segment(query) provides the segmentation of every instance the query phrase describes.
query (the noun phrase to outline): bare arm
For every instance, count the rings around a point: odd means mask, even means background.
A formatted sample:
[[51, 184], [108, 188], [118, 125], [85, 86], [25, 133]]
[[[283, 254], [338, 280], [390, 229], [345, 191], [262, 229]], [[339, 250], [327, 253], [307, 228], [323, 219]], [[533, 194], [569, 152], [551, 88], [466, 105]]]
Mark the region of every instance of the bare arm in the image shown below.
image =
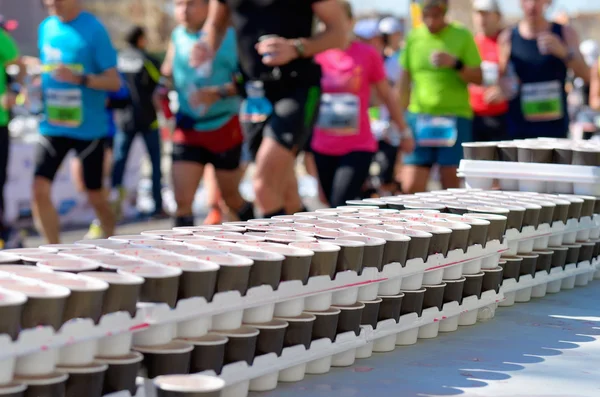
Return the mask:
[[318, 2], [313, 5], [313, 12], [323, 23], [325, 27], [323, 31], [310, 38], [300, 38], [303, 44], [305, 57], [311, 57], [319, 53], [332, 48], [339, 48], [343, 46], [346, 39], [346, 33], [342, 16], [344, 11], [341, 4], [336, 0], [326, 0]]
[[219, 48], [227, 31], [230, 15], [230, 11], [227, 5], [217, 0], [210, 0], [207, 19], [202, 30], [204, 36], [203, 41], [211, 52], [215, 53]]
[[87, 82], [86, 86], [91, 89], [115, 92], [119, 91], [121, 84], [120, 78], [116, 68], [110, 68], [102, 73], [95, 75], [87, 75]]
[[471, 67], [465, 66], [459, 73], [460, 78], [467, 83], [481, 85], [483, 81], [483, 77], [481, 67]]
[[404, 118], [403, 114], [403, 110], [399, 103], [397, 95], [395, 94], [387, 80], [383, 79], [385, 80], [380, 81], [374, 85], [377, 95], [385, 105], [389, 111], [391, 120], [393, 121], [402, 132], [406, 131], [406, 127]]
[[164, 59], [160, 69], [161, 74], [166, 77], [172, 77], [173, 66], [173, 62], [175, 51], [174, 45], [173, 44], [171, 40], [168, 45], [167, 51]]
[[410, 85], [411, 81], [411, 76], [409, 71], [403, 70], [398, 81], [395, 88], [402, 112], [407, 110], [410, 102], [410, 97], [411, 89]]
[[596, 111], [600, 110], [600, 75], [599, 71], [600, 65], [597, 61], [591, 69], [590, 78], [590, 91], [589, 102], [591, 107]]
[[579, 50], [580, 41], [577, 32], [570, 26], [563, 26], [563, 36], [569, 51], [572, 55], [566, 65], [574, 72], [576, 76], [582, 78], [587, 83], [589, 83], [590, 75], [589, 68]]

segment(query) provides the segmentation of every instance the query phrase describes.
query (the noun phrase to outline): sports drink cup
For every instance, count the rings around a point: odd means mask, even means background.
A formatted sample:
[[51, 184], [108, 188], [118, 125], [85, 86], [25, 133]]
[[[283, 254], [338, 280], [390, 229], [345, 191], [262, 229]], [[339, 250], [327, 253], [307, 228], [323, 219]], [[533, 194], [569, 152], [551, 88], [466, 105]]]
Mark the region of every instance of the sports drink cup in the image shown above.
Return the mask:
[[[267, 34], [269, 35], [264, 35], [259, 37], [258, 41], [260, 42], [264, 41], [268, 39], [280, 37], [278, 35], [272, 34]], [[267, 53], [262, 55], [264, 59], [265, 58], [271, 57], [275, 54]]]

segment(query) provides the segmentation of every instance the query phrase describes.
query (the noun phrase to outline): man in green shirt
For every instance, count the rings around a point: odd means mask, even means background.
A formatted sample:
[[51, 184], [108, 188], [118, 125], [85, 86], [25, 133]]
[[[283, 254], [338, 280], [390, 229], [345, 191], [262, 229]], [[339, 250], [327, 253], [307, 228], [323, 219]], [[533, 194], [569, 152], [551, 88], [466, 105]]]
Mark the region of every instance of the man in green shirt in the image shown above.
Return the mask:
[[407, 121], [413, 131], [417, 146], [413, 153], [405, 157], [402, 173], [402, 185], [406, 193], [425, 191], [432, 166], [438, 164], [440, 168], [441, 181], [444, 188], [459, 187], [459, 182], [456, 172], [462, 156], [462, 143], [471, 141], [472, 137], [471, 121], [473, 114], [469, 101], [468, 84], [482, 84], [482, 73], [480, 67], [481, 59], [472, 34], [464, 26], [447, 21], [448, 0], [424, 0], [422, 6], [423, 24], [409, 33], [401, 58], [403, 72], [398, 86], [403, 107], [409, 111]]
[[19, 58], [19, 52], [16, 44], [12, 37], [7, 33], [7, 24], [5, 26], [3, 17], [0, 14], [0, 63], [1, 67], [0, 74], [0, 249], [3, 249], [6, 231], [4, 223], [4, 186], [6, 181], [7, 173], [9, 149], [9, 136], [8, 125], [10, 114], [10, 109], [14, 106], [16, 99], [16, 94], [12, 92], [7, 86], [7, 79], [6, 66], [18, 62]]

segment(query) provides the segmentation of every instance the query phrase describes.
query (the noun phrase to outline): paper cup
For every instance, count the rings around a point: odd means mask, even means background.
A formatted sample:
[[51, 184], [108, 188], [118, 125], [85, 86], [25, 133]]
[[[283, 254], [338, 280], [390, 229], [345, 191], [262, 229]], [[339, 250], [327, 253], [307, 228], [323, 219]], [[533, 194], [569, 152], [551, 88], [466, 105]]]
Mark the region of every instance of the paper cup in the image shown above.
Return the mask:
[[365, 304], [360, 302], [354, 303], [356, 304], [345, 306], [333, 305], [331, 308], [340, 310], [340, 314], [337, 329], [338, 334], [349, 332], [353, 332], [356, 336], [360, 335], [360, 328], [362, 316], [365, 306]]
[[403, 290], [404, 297], [402, 301], [401, 310], [401, 315], [416, 313], [418, 317], [421, 317], [423, 308], [424, 298], [426, 290], [424, 288], [422, 289], [411, 291]]
[[190, 364], [190, 373], [196, 373], [211, 370], [217, 374], [221, 373], [224, 364], [225, 354], [225, 347], [229, 340], [226, 336], [213, 333], [208, 334], [197, 338], [185, 338], [175, 340], [185, 343], [193, 345], [193, 349]]
[[328, 276], [333, 279], [335, 276], [338, 259], [341, 248], [340, 246], [319, 241], [317, 242], [298, 242], [290, 244], [292, 247], [311, 250], [314, 254], [311, 261], [309, 275], [311, 277], [324, 276]]
[[11, 383], [0, 386], [0, 396], [7, 397], [24, 397], [28, 385], [15, 383]]
[[340, 249], [336, 266], [336, 273], [348, 271], [353, 271], [358, 274], [362, 274], [363, 259], [365, 246], [364, 242], [348, 240], [335, 240], [330, 243], [341, 248]]
[[15, 377], [15, 382], [27, 385], [27, 389], [25, 390], [24, 397], [66, 397], [66, 383], [69, 375], [59, 372], [42, 376], [28, 377]]
[[225, 364], [228, 364], [241, 361], [245, 361], [248, 365], [252, 365], [254, 360], [259, 332], [256, 328], [245, 326], [234, 330], [222, 331], [217, 331], [214, 333], [227, 337], [228, 341], [225, 347]]
[[274, 353], [279, 357], [282, 353], [284, 346], [285, 337], [289, 324], [288, 322], [280, 319], [276, 319], [269, 322], [260, 324], [245, 324], [245, 325], [259, 330], [259, 333], [256, 345], [255, 357], [267, 354]]
[[143, 354], [143, 368], [148, 378], [153, 379], [162, 375], [185, 374], [189, 374], [192, 350], [194, 349], [193, 345], [177, 341], [173, 341], [165, 345], [149, 346], [133, 346], [134, 350]]
[[285, 257], [282, 266], [281, 281], [286, 281], [299, 280], [305, 285], [308, 281], [311, 263], [314, 255], [313, 251], [306, 249], [297, 248], [290, 246], [281, 245], [277, 247], [262, 247], [265, 251], [282, 255]]
[[479, 300], [481, 297], [483, 285], [484, 271], [476, 274], [470, 275], [464, 275], [465, 279], [465, 282], [463, 290], [463, 298], [472, 296], [476, 296]]
[[69, 376], [66, 385], [65, 397], [82, 397], [80, 396], [98, 397], [102, 396], [105, 374], [108, 368], [108, 364], [102, 364], [96, 363], [85, 366], [73, 367], [57, 367], [57, 371], [68, 374]]
[[14, 340], [17, 338], [21, 329], [21, 319], [24, 307], [28, 299], [25, 294], [5, 289], [0, 289], [0, 334], [7, 334]]
[[242, 256], [229, 254], [211, 255], [206, 255], [200, 254], [195, 258], [212, 262], [219, 265], [216, 292], [237, 291], [243, 296], [247, 293], [251, 270], [254, 263], [251, 259]]
[[466, 277], [462, 277], [455, 280], [445, 280], [442, 282], [446, 285], [444, 289], [443, 300], [443, 304], [448, 303], [455, 301], [460, 305], [462, 305], [463, 297], [464, 285], [466, 281]]
[[231, 251], [231, 253], [251, 259], [254, 263], [251, 269], [249, 279], [249, 288], [256, 287], [263, 285], [269, 285], [273, 290], [277, 290], [281, 278], [283, 262], [286, 259], [283, 255], [258, 249], [246, 249], [238, 246], [238, 248]]
[[217, 377], [201, 375], [173, 375], [169, 376], [162, 376], [155, 379], [154, 384], [156, 388], [156, 397], [221, 397], [223, 389], [225, 388], [225, 381]]
[[503, 268], [503, 279], [514, 279], [518, 282], [520, 278], [520, 271], [521, 265], [523, 258], [515, 256], [503, 256], [499, 262], [499, 266]]
[[51, 326], [57, 331], [62, 325], [66, 302], [71, 292], [68, 288], [55, 285], [36, 283], [24, 284], [26, 283], [11, 282], [11, 285], [3, 285], [4, 288], [12, 291], [19, 292], [27, 296], [27, 301], [24, 305], [21, 317], [21, 325], [22, 329], [34, 328], [38, 326]]
[[141, 353], [135, 352], [131, 352], [124, 356], [116, 358], [109, 358], [97, 357], [96, 360], [99, 364], [104, 364], [108, 366], [104, 376], [104, 380], [102, 390], [102, 395], [105, 395], [122, 391], [128, 391], [133, 397], [137, 391], [136, 378], [141, 366], [142, 361], [144, 357]]

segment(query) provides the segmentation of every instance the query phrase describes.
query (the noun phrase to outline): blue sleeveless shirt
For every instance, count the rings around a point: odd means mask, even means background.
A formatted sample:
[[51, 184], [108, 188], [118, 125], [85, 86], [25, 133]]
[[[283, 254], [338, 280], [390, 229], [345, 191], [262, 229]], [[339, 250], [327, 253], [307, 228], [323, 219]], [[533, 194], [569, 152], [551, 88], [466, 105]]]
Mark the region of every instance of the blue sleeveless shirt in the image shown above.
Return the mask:
[[178, 94], [179, 112], [196, 120], [193, 128], [197, 131], [209, 131], [217, 129], [223, 126], [234, 116], [238, 114], [240, 103], [240, 97], [230, 97], [218, 101], [204, 112], [200, 113], [189, 104], [188, 97], [190, 90], [193, 86], [198, 87], [217, 86], [232, 82], [234, 74], [238, 71], [237, 47], [234, 30], [229, 28], [218, 51], [215, 55], [212, 66], [212, 74], [205, 78], [198, 76], [195, 69], [189, 66], [189, 59], [191, 48], [199, 38], [199, 33], [189, 33], [183, 26], [179, 26], [174, 29], [171, 39], [175, 49], [173, 64], [173, 77], [175, 89]]
[[[509, 60], [520, 83], [518, 95], [510, 101], [507, 122], [509, 136], [513, 139], [521, 139], [543, 137], [563, 138], [567, 136], [569, 128], [569, 119], [567, 109], [567, 95], [565, 89], [565, 84], [567, 76], [567, 67], [564, 61], [552, 55], [545, 55], [540, 52], [536, 39], [529, 40], [521, 37], [517, 25], [511, 32], [511, 51]], [[553, 22], [551, 26], [551, 32], [563, 38], [562, 26]]]

